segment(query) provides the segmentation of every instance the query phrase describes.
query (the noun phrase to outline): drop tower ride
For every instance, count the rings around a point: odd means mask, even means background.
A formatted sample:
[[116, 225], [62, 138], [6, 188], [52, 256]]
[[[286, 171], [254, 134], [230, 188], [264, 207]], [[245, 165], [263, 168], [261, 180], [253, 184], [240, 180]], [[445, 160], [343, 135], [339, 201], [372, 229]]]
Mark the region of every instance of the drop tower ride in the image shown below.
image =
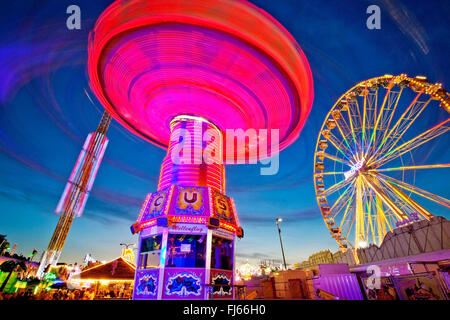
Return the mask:
[[46, 251], [42, 254], [37, 274], [39, 278], [43, 277], [47, 266], [57, 264], [73, 221], [76, 216], [81, 216], [84, 210], [88, 197], [96, 176], [108, 143], [108, 139], [106, 133], [111, 121], [111, 116], [105, 111], [95, 132], [90, 133], [87, 137], [74, 167], [55, 211], [60, 217]]

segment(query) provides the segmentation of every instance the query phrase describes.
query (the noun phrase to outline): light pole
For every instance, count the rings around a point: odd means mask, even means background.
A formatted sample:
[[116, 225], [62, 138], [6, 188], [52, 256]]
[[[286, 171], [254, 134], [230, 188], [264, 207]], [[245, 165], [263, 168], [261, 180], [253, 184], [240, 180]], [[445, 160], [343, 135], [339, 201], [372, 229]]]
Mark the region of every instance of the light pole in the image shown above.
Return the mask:
[[136, 244], [132, 244], [120, 243], [120, 245], [125, 247], [122, 252], [122, 258], [124, 258], [132, 262], [134, 261], [134, 254], [133, 250], [137, 250], [135, 249], [137, 248], [129, 249], [129, 247], [134, 247], [135, 245]]
[[287, 270], [286, 262], [285, 257], [282, 241], [281, 234], [281, 230], [279, 226], [279, 223], [282, 222], [282, 218], [276, 218], [276, 223], [278, 230], [280, 242], [282, 254], [284, 266], [285, 270]]
[[121, 246], [125, 246], [126, 250], [127, 249], [131, 246], [135, 246], [135, 244], [132, 244], [120, 243]]

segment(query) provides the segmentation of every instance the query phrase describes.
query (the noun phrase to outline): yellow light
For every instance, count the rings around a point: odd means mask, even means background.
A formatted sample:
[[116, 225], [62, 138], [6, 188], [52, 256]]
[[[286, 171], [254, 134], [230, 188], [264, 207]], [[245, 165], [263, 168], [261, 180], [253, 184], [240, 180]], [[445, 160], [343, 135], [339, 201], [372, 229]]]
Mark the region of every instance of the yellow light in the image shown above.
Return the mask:
[[133, 249], [129, 248], [124, 248], [122, 252], [122, 258], [131, 262], [134, 261], [135, 256], [134, 255]]
[[99, 282], [102, 284], [106, 284], [110, 282], [134, 282], [134, 280], [130, 279], [83, 279], [79, 282], [84, 283], [94, 283]]
[[261, 274], [261, 268], [257, 266], [250, 264], [248, 262], [238, 267], [237, 273], [240, 277], [241, 278], [245, 280], [249, 280], [253, 277], [251, 276], [260, 276]]

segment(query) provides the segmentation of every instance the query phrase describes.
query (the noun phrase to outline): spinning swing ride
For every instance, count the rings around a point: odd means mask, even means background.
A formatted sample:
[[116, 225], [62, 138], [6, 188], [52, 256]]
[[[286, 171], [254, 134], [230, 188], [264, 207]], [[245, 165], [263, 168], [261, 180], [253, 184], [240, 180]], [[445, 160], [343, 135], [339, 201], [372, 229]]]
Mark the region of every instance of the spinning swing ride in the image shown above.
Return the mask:
[[[317, 201], [324, 220], [332, 236], [342, 248], [356, 249], [366, 247], [371, 243], [380, 245], [386, 233], [396, 228], [420, 220], [430, 220], [437, 213], [450, 208], [450, 200], [431, 191], [438, 184], [433, 183], [441, 172], [450, 167], [450, 163], [442, 163], [434, 159], [442, 159], [447, 151], [450, 115], [450, 95], [439, 83], [431, 84], [425, 77], [419, 76], [412, 78], [402, 74], [397, 76], [385, 75], [360, 82], [341, 96], [326, 116], [318, 136], [314, 159], [314, 181]], [[421, 174], [420, 187], [416, 186], [417, 174]], [[421, 185], [429, 181], [428, 187]], [[442, 189], [436, 191], [442, 194]]]
[[[297, 139], [311, 109], [313, 98], [313, 82], [309, 64], [298, 43], [276, 20], [267, 13], [246, 1], [216, 0], [213, 7], [210, 0], [132, 0], [114, 2], [102, 13], [90, 35], [88, 71], [91, 86], [96, 96], [111, 116], [131, 132], [148, 141], [167, 150], [167, 154], [163, 161], [157, 191], [147, 195], [137, 220], [130, 229], [133, 234], [139, 234], [138, 259], [132, 299], [229, 299], [234, 296], [235, 266], [235, 240], [244, 237], [233, 199], [226, 194], [225, 169], [222, 159], [235, 159], [236, 163], [248, 161], [259, 149], [258, 160], [269, 158], [260, 151], [266, 144], [271, 156], [290, 145]], [[223, 140], [235, 138], [226, 135], [227, 131], [249, 129], [279, 132], [280, 142], [262, 136], [254, 143], [245, 144], [245, 152], [228, 151]], [[197, 156], [205, 153], [213, 149], [218, 160], [208, 163]], [[184, 160], [177, 163], [173, 158], [181, 144], [188, 146], [182, 150]], [[209, 138], [197, 143], [196, 136]]]

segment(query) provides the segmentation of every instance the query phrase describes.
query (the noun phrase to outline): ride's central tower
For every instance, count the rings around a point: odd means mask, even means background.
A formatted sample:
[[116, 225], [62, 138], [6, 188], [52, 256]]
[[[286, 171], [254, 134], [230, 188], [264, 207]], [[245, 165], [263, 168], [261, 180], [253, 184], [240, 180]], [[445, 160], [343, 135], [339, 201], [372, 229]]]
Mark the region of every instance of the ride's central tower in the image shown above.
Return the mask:
[[222, 132], [215, 125], [200, 117], [178, 116], [171, 121], [171, 137], [167, 154], [162, 163], [157, 192], [148, 195], [143, 205], [137, 221], [131, 228], [133, 233], [139, 232], [138, 261], [133, 299], [208, 299], [212, 294], [214, 298], [233, 298], [235, 241], [236, 237], [243, 237], [243, 232], [239, 223], [233, 199], [225, 196], [225, 171], [222, 162]]

